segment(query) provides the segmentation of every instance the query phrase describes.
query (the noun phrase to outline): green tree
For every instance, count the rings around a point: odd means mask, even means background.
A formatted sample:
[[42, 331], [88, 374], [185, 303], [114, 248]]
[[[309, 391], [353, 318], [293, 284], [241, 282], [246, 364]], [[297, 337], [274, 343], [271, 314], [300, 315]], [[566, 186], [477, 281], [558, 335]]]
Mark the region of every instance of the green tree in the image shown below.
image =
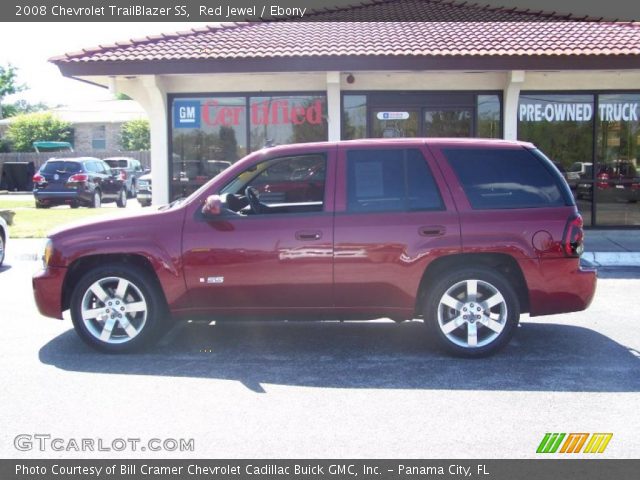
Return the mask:
[[150, 129], [148, 120], [142, 119], [129, 121], [123, 124], [121, 131], [121, 140], [122, 148], [129, 151], [138, 150], [150, 150]]
[[14, 117], [23, 114], [32, 113], [46, 110], [50, 109], [48, 105], [42, 102], [32, 104], [25, 100], [21, 99], [11, 104], [6, 104], [2, 107], [4, 118]]
[[2, 119], [2, 101], [5, 96], [11, 95], [23, 90], [27, 87], [16, 83], [17, 77], [17, 69], [9, 63], [6, 67], [0, 66], [0, 119]]
[[11, 142], [13, 150], [21, 152], [33, 151], [32, 143], [35, 141], [70, 141], [72, 134], [71, 125], [67, 122], [61, 120], [57, 118], [49, 112], [41, 112], [17, 116], [9, 126], [7, 132], [7, 137]]
[[234, 130], [230, 127], [222, 126], [219, 131], [219, 136], [222, 159], [227, 161], [234, 162], [238, 159], [238, 145]]

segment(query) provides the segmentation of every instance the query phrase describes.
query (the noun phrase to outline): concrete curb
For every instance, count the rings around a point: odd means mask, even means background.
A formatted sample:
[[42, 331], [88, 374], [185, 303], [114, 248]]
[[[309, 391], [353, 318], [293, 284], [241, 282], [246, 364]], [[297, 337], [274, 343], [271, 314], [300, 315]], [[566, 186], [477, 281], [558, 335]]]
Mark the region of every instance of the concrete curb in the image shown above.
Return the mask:
[[640, 252], [584, 252], [581, 259], [596, 267], [640, 267]]

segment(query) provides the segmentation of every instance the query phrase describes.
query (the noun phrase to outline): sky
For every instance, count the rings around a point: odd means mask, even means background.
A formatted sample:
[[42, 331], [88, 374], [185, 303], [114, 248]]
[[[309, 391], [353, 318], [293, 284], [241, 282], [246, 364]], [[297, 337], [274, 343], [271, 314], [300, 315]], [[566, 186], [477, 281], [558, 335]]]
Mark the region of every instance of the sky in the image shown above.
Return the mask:
[[61, 105], [71, 105], [88, 101], [111, 99], [108, 90], [63, 77], [56, 66], [47, 61], [51, 57], [95, 46], [154, 34], [181, 31], [206, 25], [206, 23], [189, 22], [181, 23], [158, 22], [154, 23], [79, 23], [67, 22], [45, 23], [8, 23], [0, 22], [0, 65], [5, 66], [10, 63], [18, 68], [19, 83], [26, 84], [30, 89], [4, 98], [3, 103], [11, 103], [19, 99], [24, 99], [32, 103], [44, 102], [52, 106]]

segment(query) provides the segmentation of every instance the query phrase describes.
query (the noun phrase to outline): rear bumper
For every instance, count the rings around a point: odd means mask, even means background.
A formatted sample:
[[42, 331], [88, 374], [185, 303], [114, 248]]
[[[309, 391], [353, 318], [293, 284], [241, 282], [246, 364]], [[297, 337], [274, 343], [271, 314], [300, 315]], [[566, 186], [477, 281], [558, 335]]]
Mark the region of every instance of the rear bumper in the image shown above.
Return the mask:
[[579, 259], [569, 258], [563, 259], [525, 260], [519, 262], [528, 285], [530, 301], [530, 316], [548, 315], [581, 311], [589, 307], [594, 297], [597, 283], [596, 269], [583, 268], [579, 267]]
[[60, 267], [50, 267], [41, 270], [34, 275], [32, 279], [32, 283], [35, 301], [39, 311], [42, 315], [53, 318], [62, 319], [62, 289], [65, 276], [67, 269]]
[[91, 194], [87, 191], [73, 191], [53, 192], [34, 190], [33, 194], [37, 201], [47, 204], [62, 204], [74, 202], [87, 203], [91, 203], [92, 199]]

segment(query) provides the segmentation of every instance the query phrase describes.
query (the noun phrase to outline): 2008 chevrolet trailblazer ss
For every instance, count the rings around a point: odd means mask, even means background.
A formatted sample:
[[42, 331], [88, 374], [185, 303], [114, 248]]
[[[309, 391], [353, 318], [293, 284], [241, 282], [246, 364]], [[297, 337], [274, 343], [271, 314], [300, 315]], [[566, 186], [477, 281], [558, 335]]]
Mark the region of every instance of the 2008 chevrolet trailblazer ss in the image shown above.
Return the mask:
[[34, 296], [42, 315], [58, 318], [69, 308], [76, 331], [85, 342], [105, 352], [130, 351], [153, 342], [173, 319], [370, 319], [386, 317], [396, 320], [423, 319], [426, 329], [444, 347], [457, 355], [480, 356], [493, 353], [508, 343], [523, 312], [535, 316], [584, 310], [591, 303], [596, 287], [596, 272], [579, 266], [583, 240], [582, 220], [565, 180], [551, 162], [531, 144], [498, 140], [460, 139], [387, 139], [289, 145], [260, 150], [235, 163], [187, 198], [150, 213], [70, 227], [51, 234], [44, 255], [44, 269], [33, 277]]

